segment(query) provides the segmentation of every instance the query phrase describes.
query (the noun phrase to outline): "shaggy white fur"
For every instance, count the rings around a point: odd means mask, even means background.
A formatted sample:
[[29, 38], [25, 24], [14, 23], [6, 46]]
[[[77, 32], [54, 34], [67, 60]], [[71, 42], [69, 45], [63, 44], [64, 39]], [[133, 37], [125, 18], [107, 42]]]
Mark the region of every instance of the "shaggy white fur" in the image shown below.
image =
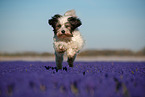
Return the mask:
[[68, 57], [72, 57], [76, 55], [75, 54], [79, 53], [79, 51], [83, 48], [84, 44], [84, 41], [79, 31], [77, 30], [76, 29], [73, 33], [73, 37], [70, 38], [70, 37], [66, 39], [64, 39], [58, 38], [55, 34], [54, 38], [54, 42], [53, 45], [54, 43], [54, 48], [56, 52], [65, 52], [66, 51]]

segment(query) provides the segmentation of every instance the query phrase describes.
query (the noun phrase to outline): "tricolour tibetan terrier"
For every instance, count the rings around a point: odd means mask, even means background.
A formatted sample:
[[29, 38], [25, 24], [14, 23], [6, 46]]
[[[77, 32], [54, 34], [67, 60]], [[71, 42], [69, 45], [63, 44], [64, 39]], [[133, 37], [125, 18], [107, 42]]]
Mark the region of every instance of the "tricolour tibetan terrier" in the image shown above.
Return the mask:
[[66, 52], [68, 59], [67, 61], [70, 67], [73, 67], [73, 63], [77, 54], [82, 48], [84, 44], [84, 41], [78, 29], [78, 27], [82, 24], [80, 20], [76, 15], [74, 10], [69, 10], [71, 11], [67, 11], [64, 15], [64, 16], [57, 14], [52, 17], [53, 18], [48, 21], [48, 23], [53, 27], [54, 35], [54, 43], [53, 43], [55, 51], [55, 57], [57, 68], [58, 69], [62, 69], [62, 65], [63, 57], [64, 53]]

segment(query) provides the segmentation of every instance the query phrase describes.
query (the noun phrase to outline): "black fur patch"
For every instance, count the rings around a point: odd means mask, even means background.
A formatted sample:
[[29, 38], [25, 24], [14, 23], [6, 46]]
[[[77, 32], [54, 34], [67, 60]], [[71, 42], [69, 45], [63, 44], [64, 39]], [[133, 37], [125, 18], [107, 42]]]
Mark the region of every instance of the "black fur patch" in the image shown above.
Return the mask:
[[48, 22], [50, 26], [51, 25], [52, 27], [56, 27], [55, 26], [58, 21], [58, 18], [62, 17], [60, 16], [62, 15], [57, 14], [53, 16], [51, 20], [50, 18]]
[[69, 18], [68, 19], [68, 20], [71, 25], [72, 30], [74, 30], [81, 25], [82, 25], [81, 21], [79, 21], [81, 20], [75, 17], [71, 17]]
[[56, 29], [55, 29], [58, 22], [58, 18], [63, 17], [61, 15], [57, 14], [53, 16], [51, 20], [50, 18], [48, 22], [50, 26], [51, 25], [54, 29], [54, 33], [56, 34]]

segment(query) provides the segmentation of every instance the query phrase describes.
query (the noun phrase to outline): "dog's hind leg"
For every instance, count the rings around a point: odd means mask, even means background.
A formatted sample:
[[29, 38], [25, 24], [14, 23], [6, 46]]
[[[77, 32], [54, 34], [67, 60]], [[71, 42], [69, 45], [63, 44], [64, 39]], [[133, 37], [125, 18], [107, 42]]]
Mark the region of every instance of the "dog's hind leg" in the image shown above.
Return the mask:
[[55, 52], [55, 57], [57, 69], [62, 69], [62, 67], [63, 57], [64, 53], [61, 53]]

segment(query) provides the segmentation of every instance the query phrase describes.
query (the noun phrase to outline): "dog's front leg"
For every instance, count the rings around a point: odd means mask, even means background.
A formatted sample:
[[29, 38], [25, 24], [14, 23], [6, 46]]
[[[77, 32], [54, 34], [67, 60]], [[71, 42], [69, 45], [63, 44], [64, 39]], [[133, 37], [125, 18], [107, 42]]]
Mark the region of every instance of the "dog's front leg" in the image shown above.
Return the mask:
[[67, 54], [68, 60], [67, 60], [69, 67], [73, 67], [73, 63], [75, 59], [77, 54], [76, 51], [71, 48], [70, 47], [67, 51]]
[[62, 69], [62, 67], [63, 57], [64, 53], [55, 52], [55, 57], [57, 69]]
[[69, 67], [73, 67], [73, 63], [76, 57], [76, 55], [75, 55], [71, 57], [70, 58], [69, 56], [67, 61], [69, 65]]

